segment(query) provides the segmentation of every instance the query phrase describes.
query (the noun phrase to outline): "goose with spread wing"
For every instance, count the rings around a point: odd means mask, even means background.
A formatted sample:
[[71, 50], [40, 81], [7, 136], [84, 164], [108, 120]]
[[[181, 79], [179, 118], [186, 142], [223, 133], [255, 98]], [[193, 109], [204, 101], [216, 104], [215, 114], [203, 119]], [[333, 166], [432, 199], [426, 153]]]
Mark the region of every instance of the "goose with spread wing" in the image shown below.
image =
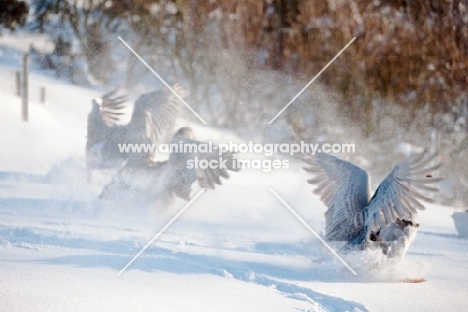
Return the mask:
[[367, 172], [351, 163], [326, 154], [320, 154], [304, 157], [304, 161], [309, 165], [303, 169], [315, 176], [307, 182], [316, 186], [314, 193], [320, 196], [321, 200], [328, 207], [325, 213], [326, 225], [326, 239], [330, 241], [347, 241], [346, 248], [358, 247], [363, 248], [374, 246], [380, 247], [387, 256], [403, 256], [414, 237], [419, 226], [415, 221], [418, 211], [425, 209], [420, 200], [432, 203], [433, 200], [425, 196], [422, 192], [437, 192], [436, 188], [430, 185], [438, 183], [441, 179], [433, 177], [433, 172], [439, 169], [439, 165], [436, 161], [436, 155], [424, 152], [421, 154], [410, 157], [396, 166], [381, 183], [371, 199], [370, 194], [370, 184]]
[[[222, 153], [206, 151], [201, 152], [202, 148], [197, 148], [204, 142], [197, 141], [192, 129], [188, 127], [183, 127], [176, 132], [171, 143], [180, 146], [190, 146], [190, 148], [171, 153], [168, 160], [148, 163], [143, 156], [132, 158], [121, 168], [109, 184], [105, 186], [99, 197], [100, 199], [114, 202], [130, 200], [134, 204], [149, 204], [164, 207], [171, 203], [176, 196], [189, 201], [192, 185], [197, 181], [201, 188], [214, 189], [216, 185], [221, 185], [221, 178], [229, 179], [228, 170], [237, 171], [234, 156], [230, 153]], [[218, 165], [211, 167], [201, 168], [189, 163], [195, 159], [208, 161], [215, 160]]]
[[[98, 98], [92, 100], [92, 109], [88, 116], [87, 129], [87, 166], [89, 170], [120, 167], [130, 158], [135, 156], [131, 153], [121, 153], [119, 149], [119, 143], [143, 144], [148, 143], [156, 144], [160, 138], [173, 124], [180, 111], [181, 104], [179, 99], [168, 88], [161, 91], [155, 91], [141, 95], [135, 102], [133, 106], [127, 101], [125, 96], [116, 96], [117, 90], [112, 91]], [[185, 97], [185, 90], [177, 84], [172, 87], [179, 96]], [[129, 114], [131, 114], [130, 121], [126, 123]]]

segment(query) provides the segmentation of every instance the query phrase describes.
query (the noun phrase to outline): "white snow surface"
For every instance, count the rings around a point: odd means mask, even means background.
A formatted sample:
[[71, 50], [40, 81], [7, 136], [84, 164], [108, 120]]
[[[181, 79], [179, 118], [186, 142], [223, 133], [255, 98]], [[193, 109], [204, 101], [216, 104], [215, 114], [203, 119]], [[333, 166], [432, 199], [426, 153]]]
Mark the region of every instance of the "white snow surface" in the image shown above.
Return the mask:
[[[451, 216], [454, 210], [448, 206], [430, 205], [419, 216], [420, 229], [404, 260], [387, 260], [377, 251], [356, 252], [342, 257], [359, 274], [354, 277], [267, 189], [272, 188], [314, 229], [323, 236], [325, 208], [306, 182], [308, 176], [297, 163], [289, 169], [265, 173], [260, 170], [246, 170], [234, 174], [217, 189], [202, 194], [120, 277], [116, 275], [187, 202], [179, 200], [164, 209], [142, 210], [129, 203], [122, 209], [103, 208], [96, 202], [96, 191], [86, 181], [85, 158], [86, 117], [91, 107], [91, 99], [102, 93], [103, 89], [74, 86], [38, 70], [31, 70], [31, 93], [37, 92], [38, 86], [47, 86], [47, 100], [44, 106], [31, 96], [29, 123], [21, 121], [21, 99], [14, 94], [14, 71], [19, 69], [22, 50], [18, 41], [6, 36], [0, 40], [0, 145], [0, 311], [341, 311], [466, 311], [468, 287], [468, 240], [457, 236]], [[235, 135], [191, 124], [206, 139], [212, 136], [216, 141], [229, 140]], [[425, 278], [424, 283], [402, 283], [407, 278]], [[192, 196], [200, 189], [195, 186]]]

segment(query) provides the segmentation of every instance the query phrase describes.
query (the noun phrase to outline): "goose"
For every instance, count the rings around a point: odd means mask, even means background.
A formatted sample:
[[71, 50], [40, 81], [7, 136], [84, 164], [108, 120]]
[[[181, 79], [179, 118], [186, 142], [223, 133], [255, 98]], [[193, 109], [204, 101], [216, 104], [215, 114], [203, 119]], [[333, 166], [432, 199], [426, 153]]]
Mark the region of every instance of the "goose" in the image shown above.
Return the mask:
[[[228, 171], [238, 171], [235, 164], [235, 157], [230, 153], [224, 153], [220, 155], [214, 147], [215, 152], [199, 152], [200, 149], [184, 152], [170, 153], [169, 158], [163, 161], [147, 162], [144, 155], [130, 159], [117, 173], [109, 184], [105, 186], [99, 196], [101, 200], [114, 202], [125, 201], [131, 201], [135, 204], [149, 204], [164, 207], [172, 203], [176, 196], [189, 202], [192, 185], [197, 181], [201, 188], [213, 189], [222, 183], [220, 178], [228, 179], [230, 176]], [[171, 143], [180, 145], [180, 143], [200, 146], [203, 142], [197, 141], [193, 130], [189, 127], [182, 127], [174, 135]], [[220, 156], [226, 167], [220, 166], [213, 168], [208, 167], [204, 169], [194, 166], [188, 166], [188, 161], [198, 158], [200, 160], [219, 160]]]
[[380, 184], [371, 199], [370, 184], [368, 175], [366, 171], [351, 163], [330, 155], [322, 153], [311, 156], [304, 156], [303, 159], [307, 165], [303, 169], [314, 176], [308, 183], [315, 186], [314, 192], [326, 206], [325, 219], [326, 223], [325, 232], [326, 239], [330, 241], [345, 241], [344, 250], [372, 248], [380, 248], [384, 254], [390, 257], [404, 256], [415, 236], [420, 224], [415, 223], [418, 212], [426, 208], [419, 201], [433, 202], [433, 200], [423, 195], [422, 191], [432, 193], [438, 189], [430, 185], [440, 182], [441, 178], [434, 178], [432, 173], [441, 166], [436, 160], [436, 155], [425, 152], [408, 158], [394, 167], [384, 180]]

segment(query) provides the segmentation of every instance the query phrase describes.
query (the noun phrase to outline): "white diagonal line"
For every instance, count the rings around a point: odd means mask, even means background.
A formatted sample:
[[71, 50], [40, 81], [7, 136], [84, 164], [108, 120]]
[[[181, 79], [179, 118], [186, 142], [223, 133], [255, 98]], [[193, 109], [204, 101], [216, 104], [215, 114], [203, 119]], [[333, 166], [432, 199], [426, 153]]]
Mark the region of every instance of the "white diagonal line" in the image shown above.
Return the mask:
[[179, 213], [172, 218], [170, 222], [166, 224], [166, 226], [159, 231], [152, 240], [150, 240], [142, 250], [136, 254], [133, 258], [117, 275], [120, 276], [137, 258], [155, 241], [172, 223], [190, 206], [196, 199], [196, 198], [200, 196], [202, 192], [206, 190], [206, 188], [204, 188], [188, 203], [187, 203], [185, 207], [179, 211]]
[[130, 45], [128, 45], [119, 35], [118, 39], [121, 40], [124, 45], [142, 62], [159, 80], [186, 106], [202, 123], [206, 125], [207, 124], [192, 108], [185, 100], [176, 93], [170, 85], [165, 82], [165, 80], [156, 73], [140, 56], [140, 55], [133, 50]]
[[305, 90], [306, 89], [324, 72], [326, 68], [334, 62], [352, 43], [356, 38], [355, 36], [335, 57], [312, 79], [293, 99], [267, 124], [270, 124], [281, 114], [298, 98]]
[[322, 239], [305, 221], [287, 204], [272, 188], [268, 188], [286, 207], [298, 218], [300, 222], [304, 224], [308, 230], [314, 234], [333, 254], [355, 275], [357, 275], [357, 273], [339, 256], [337, 252]]

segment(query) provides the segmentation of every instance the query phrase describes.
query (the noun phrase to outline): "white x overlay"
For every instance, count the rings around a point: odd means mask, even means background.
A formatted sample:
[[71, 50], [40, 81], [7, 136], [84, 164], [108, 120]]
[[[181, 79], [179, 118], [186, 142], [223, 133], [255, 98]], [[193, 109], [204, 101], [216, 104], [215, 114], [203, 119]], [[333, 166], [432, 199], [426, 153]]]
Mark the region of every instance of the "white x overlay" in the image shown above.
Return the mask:
[[[206, 189], [204, 188], [193, 198], [152, 238], [125, 266], [117, 275], [120, 276], [143, 252], [167, 229]], [[165, 86], [205, 125], [207, 124], [192, 108], [190, 105], [185, 102], [183, 98], [179, 96], [171, 86], [147, 64], [139, 54], [132, 49], [133, 48], [119, 36], [118, 39], [142, 62]], [[276, 193], [273, 189], [269, 188], [272, 193], [288, 208], [299, 221], [305, 225], [308, 230], [321, 241], [323, 245], [329, 249], [335, 257], [337, 257], [354, 275], [358, 275], [338, 254], [335, 250], [322, 239], [299, 215]], [[276, 116], [267, 124], [270, 124], [280, 116], [303, 92], [325, 71], [327, 67], [333, 63], [352, 43], [357, 38], [355, 37], [312, 79]]]
[[117, 275], [120, 276], [137, 258], [155, 241], [172, 223], [190, 206], [202, 193], [202, 192], [206, 190], [204, 187], [195, 197], [191, 199], [189, 203], [187, 203], [185, 207], [180, 210], [159, 232], [146, 244], [144, 248], [137, 253], [133, 258]]
[[118, 38], [135, 56], [153, 73], [170, 91], [194, 114], [202, 123], [206, 125], [207, 124], [193, 109], [182, 97], [178, 95], [175, 91], [170, 85], [166, 83], [166, 81], [149, 66], [138, 53], [133, 50], [130, 45], [119, 36], [118, 37]]
[[296, 100], [310, 85], [324, 72], [326, 68], [330, 65], [348, 48], [356, 38], [355, 36], [354, 38], [331, 60], [309, 83], [288, 103], [272, 120], [271, 120], [267, 123], [270, 124], [275, 120]]
[[322, 242], [322, 244], [330, 250], [334, 256], [338, 258], [354, 275], [357, 275], [357, 273], [342, 259], [334, 249], [330, 246], [301, 218], [284, 200], [271, 188], [268, 189], [288, 208], [299, 221], [305, 225], [308, 230]]

